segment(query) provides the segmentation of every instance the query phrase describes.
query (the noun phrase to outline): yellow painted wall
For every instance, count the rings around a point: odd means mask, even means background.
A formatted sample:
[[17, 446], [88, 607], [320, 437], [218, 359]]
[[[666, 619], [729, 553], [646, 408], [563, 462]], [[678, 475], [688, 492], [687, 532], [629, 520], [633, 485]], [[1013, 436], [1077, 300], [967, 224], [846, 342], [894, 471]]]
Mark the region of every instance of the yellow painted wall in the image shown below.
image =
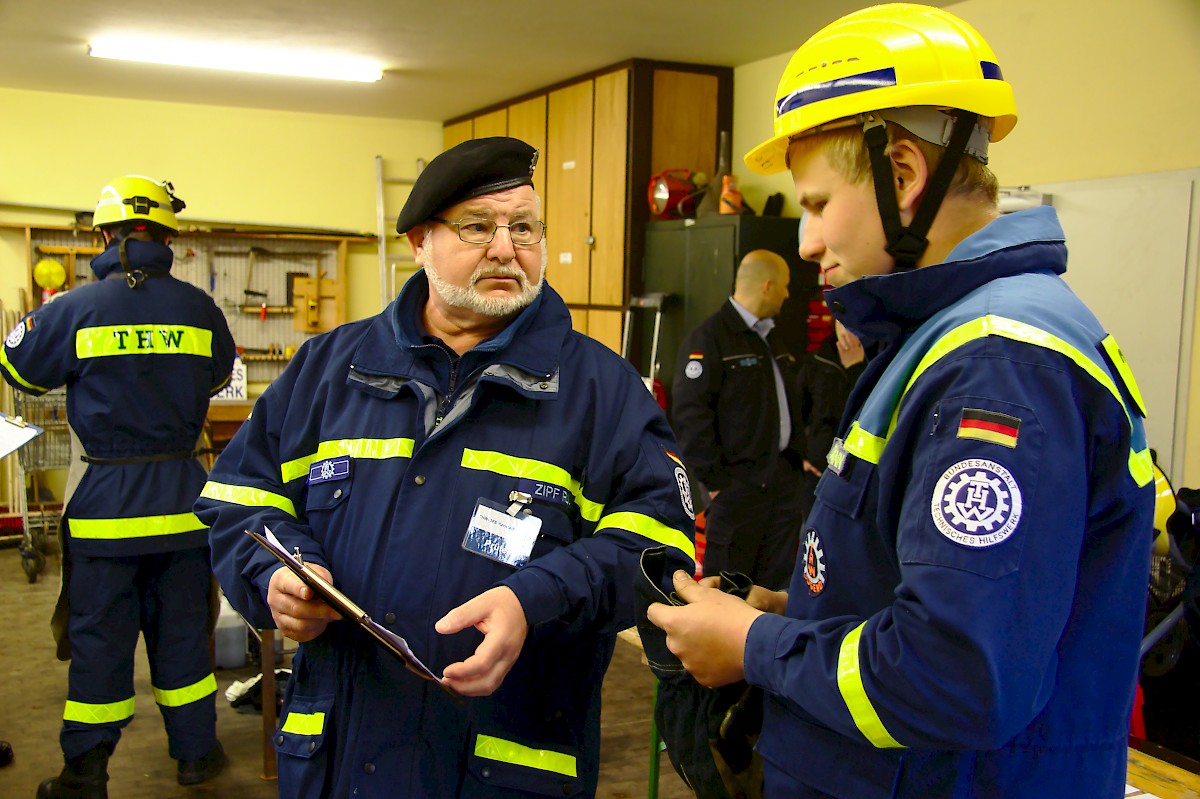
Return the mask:
[[[191, 220], [376, 233], [375, 155], [383, 155], [390, 175], [415, 175], [417, 158], [430, 159], [442, 150], [442, 126], [435, 122], [326, 115], [118, 99], [0, 89], [0, 223], [71, 224], [71, 214], [33, 213], [13, 206], [92, 210], [100, 188], [112, 177], [130, 172], [170, 179], [189, 206], [179, 217], [184, 226]], [[352, 320], [379, 311], [378, 262], [374, 245], [355, 246], [350, 254], [348, 314]], [[7, 307], [17, 307], [16, 289], [26, 268], [23, 236], [0, 232], [0, 301]]]
[[[945, 6], [975, 26], [993, 46], [1006, 79], [1013, 83], [1020, 121], [1011, 135], [991, 149], [993, 169], [1004, 186], [1057, 182], [1200, 167], [1200, 3], [1195, 0], [1143, 0], [1137, 3], [1106, 3], [1101, 11], [1092, 0], [964, 0]], [[741, 163], [741, 155], [772, 135], [772, 105], [776, 87], [792, 51], [735, 69], [734, 166], [744, 198], [757, 210], [770, 193], [784, 192], [786, 215], [799, 215], [787, 174], [765, 177], [754, 174]], [[832, 19], [796, 19], [796, 48]]]

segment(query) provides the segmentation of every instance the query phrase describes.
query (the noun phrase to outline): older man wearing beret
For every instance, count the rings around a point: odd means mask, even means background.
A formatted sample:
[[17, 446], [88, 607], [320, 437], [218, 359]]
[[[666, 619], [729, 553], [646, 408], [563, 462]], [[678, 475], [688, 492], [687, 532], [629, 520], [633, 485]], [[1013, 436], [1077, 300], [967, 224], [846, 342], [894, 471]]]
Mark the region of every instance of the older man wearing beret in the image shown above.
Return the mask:
[[[251, 621], [300, 641], [276, 736], [281, 797], [492, 797], [593, 795], [598, 779], [600, 688], [618, 630], [633, 623], [632, 583], [641, 551], [662, 545], [676, 568], [693, 569], [692, 504], [672, 433], [636, 371], [600, 343], [574, 332], [562, 298], [545, 281], [546, 233], [532, 179], [538, 153], [522, 141], [503, 137], [468, 141], [436, 157], [421, 174], [397, 222], [422, 268], [383, 312], [309, 340], [255, 405], [254, 412], [216, 463], [195, 512], [210, 526], [214, 568], [231, 603]], [[243, 531], [267, 530], [406, 644], [439, 678], [423, 679], [352, 621], [344, 620]]]

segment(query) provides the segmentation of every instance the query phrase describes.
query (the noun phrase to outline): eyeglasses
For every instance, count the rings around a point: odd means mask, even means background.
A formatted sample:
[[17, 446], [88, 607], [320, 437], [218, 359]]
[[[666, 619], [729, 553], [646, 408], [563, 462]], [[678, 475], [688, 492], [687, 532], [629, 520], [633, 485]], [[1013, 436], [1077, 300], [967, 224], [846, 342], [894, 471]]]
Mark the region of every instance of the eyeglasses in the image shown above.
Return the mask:
[[433, 216], [430, 220], [456, 228], [459, 237], [463, 242], [477, 244], [487, 244], [492, 241], [498, 228], [507, 228], [512, 243], [518, 245], [533, 245], [542, 241], [546, 227], [542, 221], [520, 221], [505, 225], [501, 225], [492, 220], [483, 218], [464, 218], [454, 222]]

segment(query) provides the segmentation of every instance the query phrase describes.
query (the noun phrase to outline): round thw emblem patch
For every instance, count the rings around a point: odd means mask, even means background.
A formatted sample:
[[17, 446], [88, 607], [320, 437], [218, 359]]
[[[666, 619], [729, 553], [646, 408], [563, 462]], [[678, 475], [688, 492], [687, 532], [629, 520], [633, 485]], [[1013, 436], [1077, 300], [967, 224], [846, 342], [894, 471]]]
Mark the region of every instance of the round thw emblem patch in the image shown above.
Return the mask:
[[689, 518], [695, 521], [695, 515], [689, 481], [686, 473], [682, 467], [676, 467], [674, 474], [679, 492], [682, 506]]
[[806, 584], [810, 592], [814, 597], [824, 590], [826, 582], [824, 555], [820, 539], [815, 530], [809, 529], [806, 534], [800, 567]]
[[953, 542], [974, 548], [985, 548], [1001, 543], [1011, 535], [1019, 523], [1022, 509], [1022, 495], [1014, 477], [1007, 469], [994, 461], [981, 459], [968, 459], [955, 464], [945, 471], [937, 483], [931, 501], [932, 518], [939, 531]]
[[11, 348], [15, 348], [22, 342], [26, 330], [24, 321], [21, 321], [12, 329], [5, 340], [5, 345]]

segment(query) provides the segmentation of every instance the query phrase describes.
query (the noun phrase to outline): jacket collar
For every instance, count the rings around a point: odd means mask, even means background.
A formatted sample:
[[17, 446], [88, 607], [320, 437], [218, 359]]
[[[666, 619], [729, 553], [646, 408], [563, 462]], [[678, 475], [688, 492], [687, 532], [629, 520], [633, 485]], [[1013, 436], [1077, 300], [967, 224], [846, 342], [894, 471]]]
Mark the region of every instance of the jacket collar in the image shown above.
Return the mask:
[[[126, 239], [126, 253], [131, 265], [146, 272], [169, 272], [173, 263], [173, 251], [164, 243], [135, 239]], [[102, 280], [112, 273], [122, 271], [118, 247], [115, 243], [91, 260], [90, 266], [97, 279]]]
[[[470, 364], [471, 369], [482, 363], [504, 363], [545, 380], [557, 371], [566, 339], [571, 329], [570, 315], [563, 300], [548, 284], [544, 284], [539, 296], [496, 336], [479, 344], [463, 356]], [[429, 296], [428, 280], [420, 269], [408, 280], [395, 300], [381, 313], [372, 319], [368, 330], [354, 355], [353, 369], [371, 374], [413, 377], [426, 371], [419, 362], [423, 353], [438, 345], [425, 342], [426, 336], [418, 321]]]
[[909, 271], [865, 277], [827, 292], [826, 300], [840, 321], [863, 340], [864, 345], [885, 344], [918, 325], [943, 308], [990, 281], [1028, 272], [1048, 269], [1059, 275], [1066, 271], [1065, 237], [1053, 207], [1040, 207], [999, 217], [958, 244], [944, 262]]

